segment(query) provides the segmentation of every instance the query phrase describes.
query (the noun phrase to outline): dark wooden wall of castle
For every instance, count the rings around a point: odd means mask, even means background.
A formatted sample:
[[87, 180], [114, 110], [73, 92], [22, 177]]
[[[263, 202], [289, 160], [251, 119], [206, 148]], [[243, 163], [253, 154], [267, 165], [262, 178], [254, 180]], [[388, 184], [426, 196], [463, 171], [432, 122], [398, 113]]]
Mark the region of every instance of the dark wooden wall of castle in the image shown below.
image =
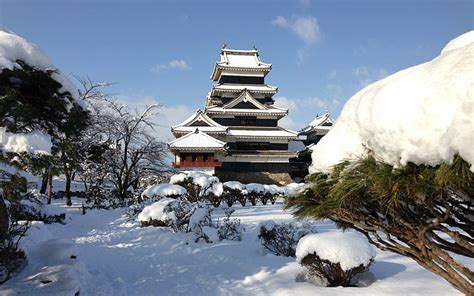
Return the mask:
[[[258, 101], [262, 104], [270, 104], [270, 105], [274, 103], [274, 101], [270, 94], [268, 97], [255, 99]], [[226, 104], [235, 99], [235, 97], [220, 97], [222, 104]]]
[[219, 83], [243, 84], [264, 84], [264, 77], [256, 76], [240, 76], [222, 75], [219, 80]]
[[[224, 126], [244, 126], [242, 125], [241, 124], [241, 120], [246, 118], [245, 117], [225, 118], [219, 118], [213, 117], [213, 120], [220, 124]], [[262, 119], [256, 118], [254, 127], [255, 126], [274, 127], [278, 126], [278, 121], [275, 119]]]
[[221, 172], [237, 172], [241, 173], [250, 172], [279, 172], [288, 173], [290, 170], [290, 163], [261, 163], [239, 162], [223, 162], [222, 167], [216, 167], [216, 173]]
[[255, 150], [288, 150], [288, 144], [286, 143], [280, 143], [258, 142], [254, 142], [246, 141], [244, 142], [229, 142], [227, 143], [229, 151], [230, 150], [252, 151]]

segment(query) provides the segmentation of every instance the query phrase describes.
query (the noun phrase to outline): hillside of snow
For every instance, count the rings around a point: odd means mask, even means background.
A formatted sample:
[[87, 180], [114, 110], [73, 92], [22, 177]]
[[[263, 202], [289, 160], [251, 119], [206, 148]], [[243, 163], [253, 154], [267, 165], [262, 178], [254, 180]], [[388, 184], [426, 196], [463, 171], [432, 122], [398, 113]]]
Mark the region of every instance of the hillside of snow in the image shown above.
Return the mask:
[[336, 123], [330, 132], [313, 148], [310, 172], [329, 171], [332, 166], [344, 160], [354, 160], [365, 156], [370, 152], [378, 159], [394, 166], [401, 166], [409, 162], [432, 165], [451, 162], [455, 154], [459, 154], [462, 158], [471, 164], [471, 170], [474, 172], [474, 31], [470, 31], [454, 39], [444, 48], [439, 56], [428, 62], [398, 72], [366, 87], [354, 95], [345, 105]]

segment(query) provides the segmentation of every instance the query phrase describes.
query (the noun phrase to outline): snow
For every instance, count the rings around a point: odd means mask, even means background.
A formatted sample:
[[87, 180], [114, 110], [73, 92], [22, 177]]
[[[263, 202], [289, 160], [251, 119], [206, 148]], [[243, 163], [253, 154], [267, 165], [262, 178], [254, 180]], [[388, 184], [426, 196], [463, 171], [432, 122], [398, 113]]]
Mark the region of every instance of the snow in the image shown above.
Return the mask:
[[165, 221], [168, 220], [174, 220], [173, 212], [167, 213], [166, 214], [164, 210], [170, 203], [175, 202], [175, 199], [169, 198], [164, 198], [148, 206], [146, 206], [138, 216], [138, 220], [141, 222], [147, 222], [151, 220]]
[[[80, 287], [80, 295], [156, 295], [158, 290], [160, 295], [298, 295], [427, 295], [440, 296], [461, 294], [439, 277], [425, 270], [410, 258], [389, 252], [377, 251], [377, 259], [369, 269], [377, 280], [367, 287], [329, 288], [316, 286], [297, 279], [304, 270], [293, 258], [273, 255], [266, 253], [257, 237], [259, 223], [270, 220], [281, 222], [294, 221], [290, 212], [282, 211], [282, 203], [274, 205], [245, 207], [235, 206], [235, 212], [232, 217], [240, 219], [245, 231], [241, 241], [215, 240], [213, 244], [195, 243], [193, 233], [174, 233], [166, 227], [140, 227], [138, 222], [128, 220], [123, 209], [89, 211], [83, 216], [77, 211], [71, 212], [67, 225], [55, 224], [45, 225], [37, 224], [28, 231], [28, 236], [21, 244], [28, 247], [28, 263], [22, 271], [0, 287], [0, 295], [74, 295]], [[337, 231], [334, 223], [327, 221], [316, 222], [317, 230], [322, 233]], [[218, 208], [213, 213], [213, 223], [225, 217], [224, 209]], [[45, 257], [54, 256], [57, 249], [67, 245], [67, 250], [59, 252], [58, 258], [43, 258], [44, 250], [53, 250]], [[63, 206], [65, 200], [53, 200], [53, 206]], [[41, 284], [40, 280], [55, 280], [48, 284]], [[75, 255], [78, 259], [69, 259], [68, 255]]]
[[229, 84], [217, 84], [212, 86], [212, 88], [211, 92], [219, 91], [220, 92], [239, 92], [239, 93], [245, 89], [249, 90], [253, 93], [276, 93], [278, 89], [277, 87], [268, 85], [263, 85], [241, 84], [231, 85]]
[[288, 195], [296, 194], [301, 192], [306, 188], [307, 184], [303, 183], [291, 183], [283, 187], [284, 191], [285, 189], [285, 194]]
[[174, 184], [185, 181], [188, 177], [187, 174], [183, 173], [179, 173], [179, 174], [172, 175], [170, 178], [170, 182], [168, 183]]
[[250, 183], [246, 185], [246, 189], [248, 192], [263, 193], [265, 192], [265, 189], [263, 185], [262, 184], [254, 183]]
[[267, 109], [254, 109], [232, 108], [226, 108], [214, 106], [206, 109], [206, 111], [210, 113], [227, 114], [250, 114], [254, 115], [261, 114], [281, 115], [285, 115], [289, 112], [287, 111], [289, 110], [276, 107], [273, 106]]
[[223, 184], [221, 182], [217, 182], [213, 184], [212, 185], [206, 192], [207, 193], [211, 193], [218, 197], [222, 195], [224, 188]]
[[329, 172], [332, 166], [346, 159], [353, 160], [367, 155], [369, 150], [378, 159], [395, 166], [402, 166], [409, 162], [419, 164], [436, 165], [442, 163], [450, 163], [457, 152], [465, 160], [471, 164], [471, 171], [474, 171], [474, 97], [474, 31], [471, 31], [449, 42], [438, 57], [426, 63], [403, 70], [370, 85], [355, 94], [345, 105], [334, 127], [313, 149], [310, 172], [322, 171]]
[[169, 196], [179, 196], [183, 195], [187, 193], [187, 190], [183, 187], [179, 185], [163, 183], [164, 184], [159, 184], [153, 185], [149, 187], [143, 191], [142, 196], [148, 197], [150, 198], [156, 196], [160, 196], [164, 197]]
[[340, 263], [342, 269], [346, 271], [361, 265], [366, 266], [376, 257], [376, 251], [372, 245], [370, 245], [366, 238], [360, 234], [352, 232], [333, 231], [335, 232], [318, 233], [305, 236], [299, 241], [296, 250], [296, 260], [300, 263], [305, 256], [315, 253], [322, 259], [335, 263]]
[[[270, 137], [289, 138], [296, 139], [297, 137], [297, 133], [292, 131], [287, 130], [282, 128], [274, 129], [262, 129], [258, 130], [254, 129], [250, 130], [251, 129], [245, 129], [229, 128], [228, 133], [229, 136], [240, 137]], [[235, 110], [237, 109], [232, 109]]]
[[[46, 55], [39, 47], [5, 28], [0, 26], [0, 70], [7, 69], [22, 68], [16, 61], [20, 60], [29, 65], [37, 69], [44, 70], [56, 69], [54, 66]], [[78, 90], [70, 80], [61, 74], [56, 73], [51, 76], [62, 85], [61, 91], [68, 91], [79, 105], [80, 103]]]
[[243, 184], [237, 181], [228, 181], [223, 183], [224, 187], [226, 187], [233, 190], [238, 190], [242, 191], [242, 190], [246, 189], [246, 186]]
[[[17, 61], [22, 61], [30, 66], [40, 70], [50, 70], [55, 68], [46, 55], [41, 49], [32, 43], [5, 28], [0, 26], [0, 72], [6, 69], [12, 70], [15, 68], [19, 69], [21, 66]], [[50, 153], [51, 145], [51, 139], [47, 134], [38, 132], [37, 131], [23, 134], [15, 134], [6, 132], [5, 128], [0, 128], [0, 144], [1, 150], [5, 151], [18, 153], [22, 152], [33, 153]], [[84, 105], [80, 98], [78, 90], [71, 81], [60, 73], [53, 73], [51, 77], [62, 85], [60, 91], [70, 93], [74, 102], [83, 107]], [[72, 102], [68, 101], [67, 108], [72, 108]]]
[[187, 179], [187, 178], [191, 178], [192, 179], [194, 184], [198, 185], [203, 189], [208, 187], [215, 183], [219, 182], [219, 179], [217, 177], [204, 173], [197, 171], [184, 171], [184, 172], [171, 176], [170, 181], [171, 184], [181, 182]]

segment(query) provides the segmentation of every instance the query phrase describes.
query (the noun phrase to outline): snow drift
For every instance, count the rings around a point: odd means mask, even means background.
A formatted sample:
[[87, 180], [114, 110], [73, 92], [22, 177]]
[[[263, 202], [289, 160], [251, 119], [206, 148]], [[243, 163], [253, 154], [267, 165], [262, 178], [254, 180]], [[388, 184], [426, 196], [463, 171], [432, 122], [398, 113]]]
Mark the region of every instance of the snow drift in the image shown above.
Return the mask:
[[395, 166], [402, 166], [409, 162], [420, 164], [434, 165], [451, 162], [456, 153], [472, 165], [470, 170], [474, 172], [474, 31], [470, 31], [449, 42], [439, 56], [428, 62], [403, 70], [370, 85], [355, 94], [345, 105], [338, 120], [332, 129], [313, 149], [310, 173], [320, 171], [327, 172], [334, 165], [346, 159], [351, 160], [367, 156], [369, 152], [382, 161]]

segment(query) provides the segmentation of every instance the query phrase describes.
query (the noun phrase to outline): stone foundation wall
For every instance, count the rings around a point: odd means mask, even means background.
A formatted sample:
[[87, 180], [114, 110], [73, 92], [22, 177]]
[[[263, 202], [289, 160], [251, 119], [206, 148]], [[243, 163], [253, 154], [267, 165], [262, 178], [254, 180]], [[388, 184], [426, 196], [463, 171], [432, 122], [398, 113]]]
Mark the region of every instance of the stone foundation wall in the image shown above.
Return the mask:
[[248, 183], [275, 184], [278, 185], [286, 185], [293, 182], [288, 172], [228, 172], [216, 171], [215, 176], [217, 176], [221, 182], [232, 181], [238, 181], [245, 184]]

